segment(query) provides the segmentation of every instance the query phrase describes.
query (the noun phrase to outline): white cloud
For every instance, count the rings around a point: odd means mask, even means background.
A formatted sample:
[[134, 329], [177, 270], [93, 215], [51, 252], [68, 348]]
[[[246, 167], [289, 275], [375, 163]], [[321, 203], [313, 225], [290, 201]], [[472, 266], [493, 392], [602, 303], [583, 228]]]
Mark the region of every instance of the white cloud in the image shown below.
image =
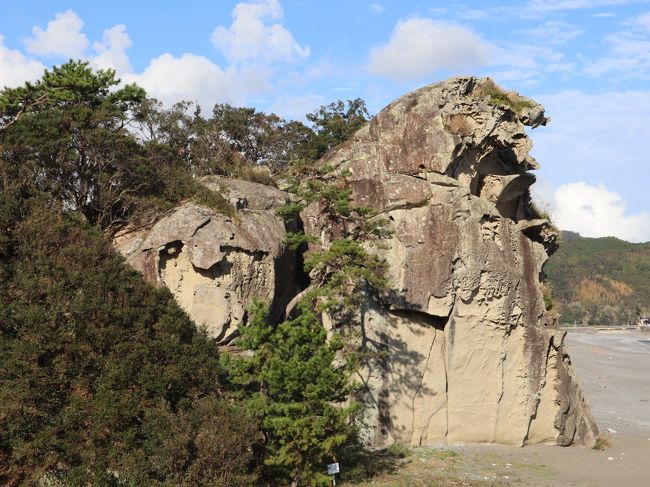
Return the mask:
[[465, 6], [462, 6], [456, 9], [455, 8], [455, 13], [458, 18], [465, 20], [472, 21], [484, 19], [488, 16], [488, 11], [484, 10], [473, 9]]
[[306, 58], [310, 52], [309, 47], [299, 45], [294, 38], [290, 31], [278, 23], [267, 24], [266, 21], [276, 21], [282, 19], [283, 13], [279, 0], [261, 0], [257, 2], [247, 3], [243, 2], [236, 5], [232, 14], [234, 20], [229, 27], [218, 26], [212, 34], [211, 39], [215, 47], [224, 54], [229, 61], [235, 63], [250, 61], [260, 61], [265, 62], [282, 61], [289, 62]]
[[540, 175], [556, 188], [571, 181], [584, 181], [592, 186], [602, 182], [611, 190], [623, 195], [632, 213], [649, 212], [646, 184], [648, 168], [647, 142], [650, 138], [650, 91], [635, 91], [587, 93], [576, 90], [571, 90], [549, 95], [532, 95], [535, 99], [543, 103], [552, 122], [547, 126], [534, 131], [534, 145], [532, 153], [541, 166]]
[[73, 10], [68, 10], [62, 13], [57, 13], [44, 30], [39, 26], [34, 26], [32, 30], [33, 36], [24, 40], [25, 47], [28, 52], [38, 55], [50, 55], [88, 59], [94, 67], [99, 69], [110, 68], [115, 69], [119, 74], [131, 71], [131, 65], [126, 51], [132, 43], [124, 25], [119, 24], [103, 31], [102, 41], [92, 43], [92, 49], [96, 52], [93, 57], [87, 50], [89, 43], [87, 36], [82, 32], [84, 22]]
[[640, 15], [633, 20], [633, 23], [642, 27], [645, 29], [650, 31], [650, 12], [643, 13], [645, 14]]
[[443, 17], [448, 16], [449, 10], [449, 9], [442, 7], [430, 7], [428, 10], [429, 14], [436, 17]]
[[85, 34], [81, 32], [84, 22], [72, 9], [65, 12], [56, 14], [54, 19], [49, 22], [45, 30], [39, 26], [34, 26], [32, 30], [33, 36], [24, 40], [28, 52], [39, 55], [53, 55], [74, 58], [81, 57], [85, 51], [89, 43], [88, 39]]
[[567, 61], [563, 53], [544, 45], [538, 45], [519, 43], [496, 46], [493, 51], [491, 67], [487, 74], [498, 82], [515, 85], [519, 87], [536, 85], [550, 73], [555, 77], [561, 74], [567, 75], [575, 71], [575, 67], [573, 63]]
[[562, 229], [576, 231], [584, 236], [593, 237], [615, 236], [622, 239], [635, 242], [650, 241], [650, 213], [627, 214], [625, 202], [619, 193], [610, 191], [602, 184], [593, 186], [581, 181], [564, 185], [556, 189], [554, 197], [555, 209], [554, 222]]
[[126, 50], [132, 43], [124, 25], [117, 25], [109, 29], [104, 30], [102, 41], [93, 43], [93, 49], [97, 52], [97, 56], [92, 59], [92, 63], [95, 67], [103, 69], [107, 68], [111, 68], [116, 70], [118, 74], [130, 72], [131, 66]]
[[633, 78], [650, 79], [650, 38], [630, 32], [624, 31], [610, 35], [605, 38], [609, 48], [607, 55], [597, 59], [587, 65], [584, 71], [589, 75], [596, 77], [600, 77], [606, 75], [621, 79], [628, 78]]
[[630, 3], [630, 0], [530, 0], [527, 5], [527, 9], [532, 12], [539, 12], [541, 13], [565, 10], [573, 10], [606, 6], [621, 5]]
[[409, 20], [401, 21], [396, 24], [389, 41], [384, 45], [371, 50], [369, 68], [371, 73], [403, 81], [416, 79], [433, 74], [440, 69], [456, 71], [463, 69], [473, 69], [487, 62], [490, 50], [490, 46], [471, 30], [462, 26], [435, 21], [424, 18], [414, 18]]
[[369, 6], [369, 9], [371, 13], [375, 15], [379, 15], [383, 13], [385, 11], [385, 7], [381, 4], [372, 2]]
[[341, 74], [339, 71], [340, 67], [334, 63], [330, 60], [324, 58], [313, 64], [307, 67], [304, 72], [306, 78], [316, 79], [321, 78], [328, 77]]
[[530, 34], [541, 39], [550, 44], [561, 44], [569, 41], [583, 34], [585, 32], [576, 26], [563, 21], [553, 20], [545, 23], [540, 27], [526, 31], [527, 34]]
[[26, 58], [20, 51], [8, 49], [4, 44], [4, 36], [0, 35], [0, 88], [5, 87], [15, 87], [20, 85], [27, 81], [33, 81], [39, 78], [43, 73], [45, 66], [37, 61]]
[[[239, 4], [234, 8], [232, 26], [215, 29], [212, 40], [223, 49], [231, 63], [225, 67], [220, 66], [207, 57], [190, 53], [177, 56], [166, 53], [151, 59], [144, 72], [134, 73], [127, 51], [132, 44], [125, 25], [120, 24], [104, 30], [102, 38], [89, 46], [89, 40], [83, 32], [84, 21], [72, 10], [57, 14], [44, 28], [35, 25], [32, 37], [24, 41], [26, 49], [38, 55], [57, 55], [87, 59], [94, 68], [111, 68], [116, 70], [125, 83], [136, 82], [150, 94], [168, 105], [181, 100], [195, 101], [209, 111], [215, 103], [244, 104], [247, 97], [260, 95], [271, 90], [269, 82], [273, 74], [273, 63], [307, 57], [309, 49], [298, 45], [289, 31], [277, 22], [283, 14], [279, 0], [258, 0]], [[38, 79], [45, 68], [42, 64], [4, 46], [0, 36], [0, 84], [16, 85], [28, 80]]]
[[170, 104], [181, 100], [196, 101], [205, 109], [210, 110], [215, 103], [220, 102], [235, 104], [242, 104], [246, 93], [263, 91], [268, 88], [266, 82], [269, 72], [250, 69], [238, 71], [233, 68], [224, 70], [206, 57], [186, 53], [177, 58], [167, 53], [153, 59], [142, 74], [130, 74], [123, 76], [125, 82], [134, 82], [146, 89], [149, 94], [165, 103]]

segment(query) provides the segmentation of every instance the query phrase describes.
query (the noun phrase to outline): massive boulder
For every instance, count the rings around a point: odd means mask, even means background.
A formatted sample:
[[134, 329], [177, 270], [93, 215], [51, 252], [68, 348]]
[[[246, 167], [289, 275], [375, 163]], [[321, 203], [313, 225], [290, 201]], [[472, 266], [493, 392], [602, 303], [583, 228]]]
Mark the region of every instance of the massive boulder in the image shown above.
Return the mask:
[[222, 194], [237, 210], [234, 218], [188, 202], [175, 209], [150, 228], [139, 230], [129, 229], [114, 242], [130, 264], [141, 272], [150, 283], [168, 287], [180, 305], [198, 325], [205, 326], [210, 334], [220, 343], [229, 343], [237, 334], [237, 325], [245, 321], [247, 309], [255, 298], [271, 303], [273, 314], [280, 315], [289, 300], [299, 291], [296, 255], [284, 245], [286, 231], [284, 221], [275, 214], [275, 209], [289, 202], [289, 194], [271, 187], [251, 182], [219, 177], [209, 177], [201, 180], [207, 187]]
[[[540, 282], [543, 264], [556, 246], [557, 232], [531, 207], [529, 191], [537, 164], [529, 154], [531, 143], [524, 128], [547, 124], [543, 107], [532, 100], [502, 90], [490, 80], [465, 77], [431, 85], [408, 94], [386, 107], [349, 141], [328, 153], [320, 163], [332, 169], [327, 178], [350, 189], [356, 204], [372, 207], [394, 232], [380, 250], [387, 263], [388, 289], [380, 295], [369, 293], [358, 312], [360, 345], [369, 361], [359, 375], [364, 388], [366, 439], [372, 444], [421, 444], [502, 443], [519, 445], [544, 442], [557, 444], [588, 443], [598, 433], [588, 405], [574, 372], [555, 315], [545, 309]], [[238, 212], [231, 218], [187, 202], [148, 228], [129, 232], [116, 239], [116, 246], [151, 283], [167, 286], [196, 323], [205, 325], [220, 343], [231, 342], [252, 298], [266, 299], [280, 320], [285, 305], [300, 291], [299, 259], [284, 246], [285, 225], [275, 214], [275, 209], [291, 200], [288, 193], [250, 182], [214, 177], [202, 181], [228, 199]], [[305, 232], [319, 236], [324, 247], [338, 234], [337, 226], [313, 203], [300, 214]], [[323, 319], [328, 327], [344, 326], [335, 320]]]
[[[407, 94], [385, 108], [351, 139], [326, 155], [321, 162], [333, 168], [330, 178], [344, 180], [357, 204], [374, 208], [380, 217], [387, 218], [394, 233], [381, 252], [388, 262], [389, 289], [375, 300], [369, 297], [360, 313], [362, 344], [374, 358], [363, 371], [369, 442], [377, 444], [450, 444], [488, 442], [522, 445], [526, 443], [548, 442], [564, 445], [589, 442], [597, 433], [590, 409], [574, 373], [556, 317], [545, 309], [540, 282], [542, 267], [558, 236], [551, 226], [531, 209], [529, 187], [536, 180], [529, 171], [539, 166], [529, 154], [532, 145], [525, 131], [525, 125], [536, 127], [547, 122], [543, 107], [534, 101], [500, 89], [491, 80], [466, 77], [431, 85]], [[302, 213], [306, 232], [321, 236], [324, 246], [330, 237], [329, 222], [321, 219], [318, 205], [314, 203]]]

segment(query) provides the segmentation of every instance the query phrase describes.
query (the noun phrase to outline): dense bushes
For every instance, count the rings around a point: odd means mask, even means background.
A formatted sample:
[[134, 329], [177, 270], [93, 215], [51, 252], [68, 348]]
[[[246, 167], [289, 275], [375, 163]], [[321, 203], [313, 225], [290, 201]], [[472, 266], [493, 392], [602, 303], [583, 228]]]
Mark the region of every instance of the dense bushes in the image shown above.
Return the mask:
[[25, 484], [47, 475], [61, 477], [68, 485], [213, 485], [216, 479], [232, 486], [239, 479], [249, 479], [252, 444], [255, 438], [255, 423], [240, 409], [220, 400], [217, 356], [212, 343], [175, 304], [168, 290], [150, 288], [96, 232], [68, 218], [38, 207], [13, 226], [4, 255], [5, 279], [0, 290], [0, 466], [0, 478], [3, 485]]

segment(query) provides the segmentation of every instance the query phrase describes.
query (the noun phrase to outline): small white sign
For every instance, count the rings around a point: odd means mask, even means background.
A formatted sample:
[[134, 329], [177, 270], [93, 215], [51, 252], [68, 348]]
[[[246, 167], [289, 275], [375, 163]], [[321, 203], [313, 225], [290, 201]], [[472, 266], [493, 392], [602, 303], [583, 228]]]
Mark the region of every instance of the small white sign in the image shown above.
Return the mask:
[[340, 473], [339, 464], [340, 463], [331, 463], [333, 464], [328, 464], [327, 469], [328, 476], [329, 475], [334, 475]]

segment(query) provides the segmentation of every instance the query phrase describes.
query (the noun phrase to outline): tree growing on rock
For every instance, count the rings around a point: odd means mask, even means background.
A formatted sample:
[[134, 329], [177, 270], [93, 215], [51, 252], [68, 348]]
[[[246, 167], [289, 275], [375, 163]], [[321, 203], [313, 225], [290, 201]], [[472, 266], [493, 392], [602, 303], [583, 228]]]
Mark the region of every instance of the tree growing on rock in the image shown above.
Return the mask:
[[368, 122], [370, 116], [365, 103], [362, 99], [358, 98], [345, 102], [339, 100], [323, 107], [305, 116], [312, 125], [313, 134], [308, 143], [308, 155], [312, 160], [316, 160], [323, 156], [329, 150], [350, 139], [355, 132]]

